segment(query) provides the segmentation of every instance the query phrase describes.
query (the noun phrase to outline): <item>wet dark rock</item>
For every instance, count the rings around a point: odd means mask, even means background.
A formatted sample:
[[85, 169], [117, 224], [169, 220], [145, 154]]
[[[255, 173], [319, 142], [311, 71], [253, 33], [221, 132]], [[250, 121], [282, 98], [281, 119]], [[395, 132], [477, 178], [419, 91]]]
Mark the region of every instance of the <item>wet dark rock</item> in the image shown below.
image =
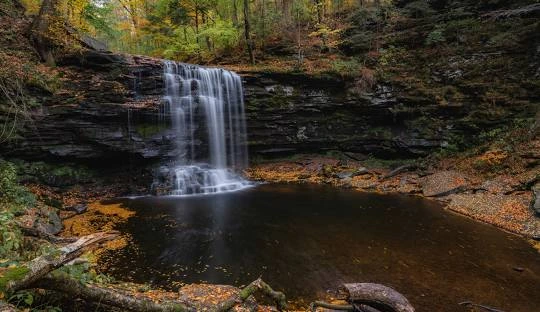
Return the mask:
[[[301, 153], [324, 153], [330, 151], [339, 151], [352, 155], [370, 155], [382, 158], [416, 158], [452, 146], [452, 142], [472, 138], [479, 129], [487, 130], [509, 120], [503, 116], [490, 120], [483, 114], [484, 109], [475, 109], [472, 98], [464, 97], [461, 102], [442, 105], [429, 96], [410, 92], [403, 86], [381, 83], [368, 92], [360, 94], [352, 93], [350, 83], [334, 77], [317, 77], [298, 74], [241, 72], [244, 81], [247, 125], [250, 154], [265, 157], [280, 157]], [[82, 55], [69, 55], [58, 62], [66, 72], [65, 91], [52, 95], [40, 95], [43, 99], [42, 107], [34, 112], [33, 121], [21, 135], [22, 139], [0, 147], [0, 152], [33, 159], [55, 158], [67, 158], [91, 161], [124, 162], [128, 159], [150, 161], [175, 156], [173, 146], [176, 134], [170, 131], [167, 116], [160, 116], [163, 90], [162, 61], [157, 59], [116, 54], [102, 51], [89, 51]], [[476, 94], [476, 86], [462, 92]], [[516, 114], [509, 110], [506, 115]], [[197, 150], [205, 151], [204, 145]]]
[[362, 167], [352, 171], [340, 172], [335, 174], [334, 176], [337, 178], [342, 179], [350, 179], [353, 177], [361, 175], [368, 174], [369, 172], [370, 171], [366, 168]]
[[537, 183], [532, 189], [533, 195], [533, 199], [531, 207], [535, 211], [536, 215], [540, 217], [540, 183]]
[[74, 211], [77, 214], [81, 214], [87, 211], [88, 209], [88, 205], [86, 204], [78, 204], [69, 208], [68, 210]]
[[23, 139], [1, 147], [0, 150], [6, 154], [14, 153], [20, 157], [37, 159], [64, 158], [87, 160], [96, 160], [113, 159], [124, 161], [128, 158], [151, 159], [172, 153], [171, 138], [165, 135], [166, 125], [160, 128], [157, 122], [159, 107], [161, 103], [161, 61], [156, 59], [131, 57], [105, 52], [89, 51], [82, 55], [69, 55], [59, 61], [63, 68], [68, 79], [63, 83], [68, 92], [61, 92], [44, 98], [41, 108], [34, 113], [33, 120], [21, 135]]
[[335, 177], [341, 179], [349, 179], [353, 177], [354, 176], [354, 172], [342, 172], [335, 174]]
[[63, 229], [63, 225], [61, 219], [57, 213], [56, 209], [49, 207], [42, 207], [39, 211], [37, 218], [33, 221], [33, 227], [39, 230], [48, 234], [55, 235], [59, 233]]

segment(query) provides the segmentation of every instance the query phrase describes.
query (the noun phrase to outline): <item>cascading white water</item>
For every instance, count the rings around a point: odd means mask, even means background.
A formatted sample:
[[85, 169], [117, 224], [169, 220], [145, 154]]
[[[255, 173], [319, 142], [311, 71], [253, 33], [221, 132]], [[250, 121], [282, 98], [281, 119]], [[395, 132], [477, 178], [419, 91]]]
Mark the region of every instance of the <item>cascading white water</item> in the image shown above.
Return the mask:
[[[176, 63], [171, 61], [165, 61], [164, 65], [165, 99], [166, 104], [164, 115], [170, 115], [172, 128], [175, 134], [175, 147], [176, 161], [172, 169], [174, 185], [171, 195], [181, 195], [208, 194], [239, 190], [252, 185], [233, 171], [243, 169], [247, 164], [246, 129], [245, 123], [243, 93], [241, 78], [234, 72], [216, 68], [208, 68], [187, 64]], [[195, 142], [197, 136], [205, 131], [198, 126], [206, 124], [208, 150], [207, 155], [200, 155], [202, 151], [197, 151]]]

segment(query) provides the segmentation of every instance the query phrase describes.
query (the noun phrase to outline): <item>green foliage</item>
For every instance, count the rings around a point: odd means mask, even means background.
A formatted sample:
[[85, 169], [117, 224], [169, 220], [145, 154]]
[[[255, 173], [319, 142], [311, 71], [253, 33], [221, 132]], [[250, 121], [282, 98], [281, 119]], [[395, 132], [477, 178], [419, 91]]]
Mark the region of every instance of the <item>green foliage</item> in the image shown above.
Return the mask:
[[347, 78], [353, 77], [357, 76], [360, 70], [362, 65], [361, 64], [357, 59], [351, 58], [353, 59], [345, 60], [336, 60], [332, 62], [332, 70], [336, 73], [342, 77]]
[[9, 297], [7, 301], [11, 304], [15, 306], [22, 311], [41, 312], [60, 312], [63, 310], [59, 307], [54, 305], [51, 301], [55, 301], [54, 297], [50, 297], [44, 296], [38, 292], [34, 290], [22, 290]]
[[437, 25], [428, 35], [425, 42], [427, 46], [435, 46], [441, 43], [446, 41], [446, 39], [444, 35], [444, 26], [440, 25]]
[[0, 293], [4, 293], [10, 281], [21, 279], [23, 277], [30, 271], [27, 267], [21, 266], [20, 267], [16, 266], [13, 266], [8, 268], [3, 271], [0, 277]]
[[42, 162], [27, 162], [18, 160], [20, 161], [14, 161], [20, 173], [25, 180], [38, 182], [53, 186], [66, 186], [81, 183], [88, 183], [93, 177], [94, 173], [84, 166], [75, 164], [54, 164]]
[[15, 215], [11, 212], [3, 208], [0, 212], [0, 259], [5, 259], [18, 260], [20, 257], [20, 252], [23, 245], [23, 239], [22, 234], [15, 221]]
[[104, 2], [99, 5], [95, 2], [89, 2], [85, 4], [85, 5], [81, 13], [82, 16], [93, 29], [97, 32], [104, 35], [108, 38], [112, 39], [116, 37], [118, 33], [108, 21], [114, 18], [113, 13], [113, 7], [110, 2]]
[[407, 52], [404, 48], [398, 47], [391, 45], [386, 48], [380, 50], [380, 55], [378, 61], [379, 64], [383, 66], [396, 66], [399, 61], [399, 60], [403, 59]]
[[231, 22], [219, 20], [212, 25], [201, 30], [198, 36], [199, 40], [206, 40], [207, 37], [211, 41], [214, 46], [217, 46], [221, 49], [230, 49], [236, 45], [239, 41], [241, 35], [237, 28]]
[[422, 18], [427, 17], [435, 13], [436, 12], [432, 8], [427, 0], [419, 0], [411, 2], [404, 7], [404, 10], [409, 17], [416, 18]]
[[62, 266], [53, 273], [59, 275], [67, 275], [71, 278], [75, 279], [82, 283], [101, 283], [101, 284], [114, 282], [113, 278], [107, 275], [101, 274], [97, 274], [93, 268], [90, 262], [84, 262], [82, 263]]
[[27, 306], [31, 306], [33, 304], [34, 300], [34, 296], [32, 292], [26, 291], [22, 291], [15, 294], [8, 299], [8, 303], [9, 302], [17, 307], [21, 307], [23, 304]]
[[10, 204], [14, 204], [20, 206], [31, 206], [35, 204], [35, 197], [23, 187], [18, 183], [17, 169], [14, 164], [0, 159], [0, 203], [5, 205]]

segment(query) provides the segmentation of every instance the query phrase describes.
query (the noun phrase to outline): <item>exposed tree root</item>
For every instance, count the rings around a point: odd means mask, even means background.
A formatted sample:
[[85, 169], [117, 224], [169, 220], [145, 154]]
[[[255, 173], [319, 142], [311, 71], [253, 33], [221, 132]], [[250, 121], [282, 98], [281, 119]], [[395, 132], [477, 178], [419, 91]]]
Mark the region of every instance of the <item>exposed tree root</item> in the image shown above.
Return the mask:
[[281, 292], [275, 291], [266, 283], [260, 278], [252, 282], [247, 286], [241, 290], [239, 294], [239, 298], [235, 298], [224, 302], [218, 305], [215, 312], [223, 312], [228, 311], [232, 308], [237, 304], [246, 301], [249, 297], [258, 292], [263, 294], [274, 300], [277, 308], [281, 311], [286, 309], [286, 299], [285, 295]]

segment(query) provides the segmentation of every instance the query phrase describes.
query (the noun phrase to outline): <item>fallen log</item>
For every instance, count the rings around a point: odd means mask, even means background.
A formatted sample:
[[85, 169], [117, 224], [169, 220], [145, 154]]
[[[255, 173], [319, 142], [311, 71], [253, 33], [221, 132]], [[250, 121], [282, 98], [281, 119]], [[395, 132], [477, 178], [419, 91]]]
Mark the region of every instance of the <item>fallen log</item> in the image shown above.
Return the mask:
[[78, 257], [88, 248], [94, 245], [108, 241], [118, 236], [118, 232], [101, 232], [79, 238], [78, 240], [55, 251], [46, 255], [34, 259], [20, 266], [8, 269], [2, 274], [5, 279], [0, 285], [0, 291], [6, 293], [10, 294], [22, 289], [27, 289], [34, 283], [54, 270], [60, 267]]
[[142, 312], [189, 312], [196, 310], [181, 302], [167, 302], [157, 303], [148, 298], [138, 298], [126, 292], [117, 289], [107, 288], [92, 284], [84, 284], [77, 280], [68, 276], [67, 274], [51, 274], [40, 279], [31, 286], [34, 288], [38, 288], [56, 291], [66, 294], [74, 298], [79, 298], [91, 302], [97, 302], [100, 304], [120, 308], [127, 311]]
[[406, 298], [402, 294], [391, 288], [383, 285], [370, 283], [354, 283], [350, 284], [344, 284], [340, 287], [339, 292], [344, 298], [347, 301], [352, 304], [364, 304], [375, 309], [380, 310], [398, 312], [414, 312], [415, 310]]

